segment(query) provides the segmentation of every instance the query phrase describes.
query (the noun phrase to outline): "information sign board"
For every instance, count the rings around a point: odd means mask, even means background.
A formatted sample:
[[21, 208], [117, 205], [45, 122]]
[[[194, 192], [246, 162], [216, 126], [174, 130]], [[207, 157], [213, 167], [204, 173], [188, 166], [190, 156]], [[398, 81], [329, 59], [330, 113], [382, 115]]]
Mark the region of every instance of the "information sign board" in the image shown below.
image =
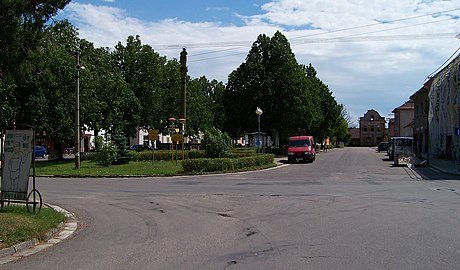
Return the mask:
[[5, 130], [4, 153], [5, 151], [4, 159], [4, 163], [2, 167], [2, 180], [1, 184], [2, 196], [3, 199], [17, 199], [21, 200], [27, 198], [30, 168], [32, 159], [33, 150], [32, 146], [33, 136], [33, 129], [28, 130]]

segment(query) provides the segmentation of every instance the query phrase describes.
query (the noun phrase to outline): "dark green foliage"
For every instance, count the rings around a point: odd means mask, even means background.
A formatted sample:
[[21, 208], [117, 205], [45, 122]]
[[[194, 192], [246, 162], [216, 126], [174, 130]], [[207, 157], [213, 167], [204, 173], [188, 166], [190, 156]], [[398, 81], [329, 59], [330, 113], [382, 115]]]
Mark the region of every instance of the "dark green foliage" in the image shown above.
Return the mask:
[[[163, 161], [174, 160], [175, 160], [176, 156], [175, 149], [173, 152], [166, 150], [155, 150], [154, 153], [155, 157], [154, 158], [155, 161], [165, 160]], [[146, 151], [138, 152], [132, 152], [133, 156], [133, 161], [152, 161], [152, 151], [150, 150], [144, 150]], [[203, 150], [187, 150], [184, 152], [185, 158], [186, 159], [206, 158], [206, 152]], [[178, 159], [182, 159], [182, 151], [178, 149]]]
[[225, 130], [235, 138], [258, 129], [257, 117], [254, 111], [259, 106], [263, 111], [261, 118], [261, 131], [267, 132], [274, 138], [278, 136], [282, 146], [290, 135], [313, 135], [321, 140], [327, 136], [332, 136], [332, 128], [337, 122], [340, 112], [340, 108], [328, 88], [316, 75], [316, 71], [311, 64], [309, 66], [299, 65], [292, 52], [288, 41], [282, 33], [276, 32], [272, 38], [261, 34], [253, 44], [244, 63], [231, 73], [224, 94], [225, 114], [226, 118], [225, 125]]
[[112, 136], [112, 140], [117, 150], [116, 157], [114, 161], [112, 163], [113, 165], [128, 164], [131, 159], [132, 159], [132, 155], [130, 151], [128, 150], [127, 149], [127, 139], [124, 135], [120, 134], [116, 134]]
[[185, 172], [191, 173], [208, 172], [225, 172], [238, 171], [247, 169], [251, 169], [259, 167], [272, 165], [274, 161], [274, 156], [271, 154], [264, 154], [262, 155], [255, 155], [247, 157], [237, 158], [216, 158], [194, 159], [185, 160], [182, 162], [182, 166]]
[[231, 146], [231, 142], [230, 138], [227, 134], [222, 132], [218, 129], [213, 127], [205, 131], [205, 135], [204, 140], [206, 149], [206, 153], [208, 157], [213, 158], [217, 158], [222, 157], [229, 152]]
[[99, 147], [92, 155], [92, 157], [98, 165], [105, 167], [107, 167], [111, 165], [116, 160], [117, 156], [117, 148], [114, 144], [113, 142], [106, 143], [103, 143], [103, 139], [100, 135], [94, 139], [96, 140]]

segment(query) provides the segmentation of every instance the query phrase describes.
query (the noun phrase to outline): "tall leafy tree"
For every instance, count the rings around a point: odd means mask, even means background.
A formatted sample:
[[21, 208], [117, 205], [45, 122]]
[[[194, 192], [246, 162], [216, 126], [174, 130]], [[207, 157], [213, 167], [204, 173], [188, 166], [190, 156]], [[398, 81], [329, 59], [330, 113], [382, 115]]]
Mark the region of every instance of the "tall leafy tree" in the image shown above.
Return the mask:
[[213, 85], [203, 75], [203, 77], [196, 79], [191, 80], [188, 84], [187, 91], [187, 132], [190, 134], [196, 134], [200, 131], [204, 131], [213, 127], [214, 117], [214, 104], [212, 98], [214, 92]]
[[25, 81], [23, 92], [27, 89], [31, 90], [30, 96], [29, 100], [23, 100], [24, 110], [27, 110], [23, 117], [35, 125], [37, 130], [42, 131], [46, 131], [53, 140], [57, 146], [57, 151], [61, 150], [60, 144], [72, 143], [74, 134], [75, 79], [75, 54], [79, 41], [77, 30], [68, 21], [62, 21], [48, 27], [45, 32], [45, 38], [42, 40], [41, 51], [37, 56], [35, 69], [29, 76], [30, 80]]
[[1, 0], [0, 5], [0, 97], [2, 99], [2, 105], [0, 108], [0, 126], [4, 127], [14, 122], [20, 122], [23, 120], [18, 118], [21, 109], [17, 107], [22, 103], [17, 97], [23, 95], [17, 88], [22, 78], [31, 73], [34, 66], [32, 59], [39, 49], [40, 42], [42, 37], [44, 28], [47, 21], [56, 14], [59, 9], [63, 9], [71, 0], [48, 0], [44, 1], [12, 0]]
[[111, 52], [106, 48], [94, 48], [93, 44], [84, 40], [80, 43], [81, 55], [81, 64], [85, 66], [85, 70], [81, 72], [81, 107], [82, 123], [89, 129], [94, 131], [96, 137], [102, 128], [110, 134], [115, 133], [122, 133], [126, 136], [132, 136], [140, 122], [140, 102], [128, 86], [116, 64], [115, 58]]
[[[138, 124], [140, 127], [149, 128], [158, 127], [163, 116], [163, 99], [165, 90], [164, 85], [168, 84], [167, 79], [163, 75], [164, 72], [168, 73], [168, 64], [165, 57], [160, 56], [150, 45], [143, 45], [139, 36], [129, 36], [127, 40], [126, 46], [120, 42], [116, 45], [114, 55], [118, 66], [128, 87], [140, 103], [141, 116]], [[177, 68], [177, 73], [180, 71]]]
[[224, 97], [226, 120], [226, 129], [233, 136], [241, 136], [243, 133], [258, 130], [255, 112], [256, 107], [262, 108], [263, 112], [261, 123], [261, 130], [268, 132], [275, 136], [278, 135], [281, 140], [285, 140], [290, 135], [296, 132], [302, 124], [299, 119], [304, 110], [308, 110], [311, 106], [305, 87], [306, 81], [302, 67], [298, 64], [287, 40], [279, 31], [271, 38], [265, 35], [260, 35], [254, 43], [246, 59], [238, 68], [230, 74]]

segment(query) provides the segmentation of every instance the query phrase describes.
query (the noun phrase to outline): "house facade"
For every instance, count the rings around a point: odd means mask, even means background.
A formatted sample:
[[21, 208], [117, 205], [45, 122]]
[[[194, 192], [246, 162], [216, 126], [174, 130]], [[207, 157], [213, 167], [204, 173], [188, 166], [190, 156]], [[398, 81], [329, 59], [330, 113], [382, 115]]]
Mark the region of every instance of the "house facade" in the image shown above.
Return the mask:
[[394, 116], [394, 137], [413, 137], [414, 115], [414, 101], [410, 100], [398, 107], [393, 110]]
[[409, 98], [414, 101], [414, 105], [415, 109], [414, 114], [414, 125], [413, 130], [414, 140], [415, 152], [418, 157], [426, 158], [428, 154], [429, 146], [429, 127], [428, 122], [429, 106], [429, 102], [428, 93], [432, 85], [433, 79], [430, 79], [415, 93]]
[[429, 154], [436, 157], [454, 159], [460, 159], [460, 133], [459, 135], [460, 121], [460, 54], [455, 59], [433, 77], [431, 86], [428, 93], [429, 105], [428, 121], [429, 127]]
[[380, 115], [377, 111], [371, 109], [366, 112], [363, 117], [360, 117], [359, 124], [359, 128], [360, 146], [376, 146], [385, 139], [385, 122], [386, 124], [385, 118]]

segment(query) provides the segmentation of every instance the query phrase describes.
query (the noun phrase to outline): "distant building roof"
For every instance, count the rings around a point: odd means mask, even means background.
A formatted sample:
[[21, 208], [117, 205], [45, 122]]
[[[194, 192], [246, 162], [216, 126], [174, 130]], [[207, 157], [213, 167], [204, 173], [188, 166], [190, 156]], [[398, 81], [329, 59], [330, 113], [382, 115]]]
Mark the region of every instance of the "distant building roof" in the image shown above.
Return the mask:
[[414, 110], [415, 107], [414, 102], [415, 101], [409, 100], [407, 101], [402, 105], [396, 108], [391, 112], [395, 113], [398, 110]]

